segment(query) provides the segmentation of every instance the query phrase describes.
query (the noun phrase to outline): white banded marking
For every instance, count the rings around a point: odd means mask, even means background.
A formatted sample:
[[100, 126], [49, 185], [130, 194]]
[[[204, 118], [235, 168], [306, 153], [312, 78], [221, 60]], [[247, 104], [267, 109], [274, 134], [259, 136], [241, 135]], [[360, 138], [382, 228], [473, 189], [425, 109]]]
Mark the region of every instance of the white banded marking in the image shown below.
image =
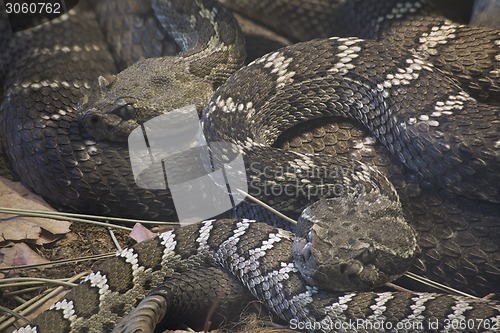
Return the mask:
[[448, 20], [446, 20], [443, 25], [437, 26], [433, 26], [430, 32], [426, 33], [423, 33], [419, 39], [420, 44], [417, 48], [417, 52], [432, 55], [437, 55], [438, 52], [437, 49], [438, 46], [447, 44], [449, 40], [456, 38], [456, 31], [460, 26]]
[[37, 333], [37, 327], [32, 327], [29, 325], [27, 325], [27, 326], [19, 328], [18, 330], [13, 331], [13, 333]]
[[415, 302], [415, 303], [409, 307], [413, 310], [413, 314], [408, 317], [411, 318], [420, 319], [424, 319], [423, 313], [426, 309], [426, 308], [425, 304], [431, 300], [433, 300], [439, 295], [432, 293], [421, 293], [411, 299]]
[[91, 84], [88, 80], [80, 81], [76, 80], [72, 82], [64, 81], [57, 81], [43, 80], [39, 82], [33, 82], [29, 81], [27, 82], [23, 82], [19, 84], [22, 88], [29, 88], [34, 91], [37, 91], [44, 87], [49, 87], [53, 89], [63, 88], [68, 89], [72, 87], [79, 89], [83, 86], [84, 88], [89, 89], [91, 88]]
[[99, 295], [99, 300], [102, 301], [105, 299], [109, 291], [109, 287], [106, 275], [100, 273], [102, 272], [98, 271], [97, 272], [93, 272], [87, 276], [85, 277], [84, 281], [89, 281], [92, 288], [98, 288]]
[[67, 301], [67, 299], [63, 299], [63, 300], [56, 303], [52, 305], [49, 309], [49, 310], [53, 310], [62, 311], [63, 313], [63, 317], [71, 322], [72, 322], [77, 319], [77, 315], [76, 317], [75, 312], [73, 301]]
[[[284, 296], [278, 296], [285, 294], [279, 291], [282, 287], [281, 282], [289, 279], [290, 278], [289, 274], [298, 274], [298, 271], [294, 264], [289, 262], [281, 262], [279, 269], [271, 271], [264, 275], [259, 274], [255, 275], [251, 274], [247, 274], [244, 281], [248, 288], [256, 295], [257, 293], [255, 287], [259, 286], [262, 291], [260, 295], [261, 301], [265, 301], [278, 315], [284, 315], [285, 311], [290, 310], [294, 314], [297, 312], [292, 309], [300, 309], [292, 301], [288, 301]], [[307, 304], [313, 301], [310, 294], [308, 299], [307, 296], [302, 298], [298, 298], [294, 301], [301, 301], [301, 304]], [[277, 295], [273, 295], [272, 291], [277, 292]], [[255, 262], [257, 270], [259, 263]], [[285, 304], [290, 307], [284, 307]]]
[[138, 254], [132, 249], [134, 248], [129, 248], [125, 249], [116, 255], [119, 257], [125, 258], [125, 262], [129, 263], [131, 265], [133, 278], [137, 275], [139, 271], [144, 269], [144, 267], [139, 267], [138, 262]]
[[391, 12], [383, 16], [378, 17], [369, 25], [373, 25], [373, 31], [377, 36], [380, 29], [381, 24], [385, 21], [404, 18], [402, 17], [408, 13], [414, 13], [418, 11], [422, 6], [421, 2], [415, 1], [409, 1], [407, 2], [400, 2], [395, 5], [391, 10]]
[[333, 37], [329, 40], [334, 40], [343, 43], [337, 47], [339, 51], [336, 55], [339, 59], [339, 60], [332, 68], [327, 71], [331, 73], [344, 75], [350, 70], [354, 69], [355, 65], [351, 62], [358, 57], [361, 50], [360, 46], [355, 44], [364, 41], [356, 38], [343, 38]]
[[277, 88], [280, 89], [293, 83], [294, 81], [293, 77], [295, 76], [296, 72], [294, 71], [289, 71], [288, 68], [293, 59], [286, 56], [280, 52], [276, 51], [260, 58], [254, 61], [252, 64], [261, 64], [264, 68], [271, 69], [271, 73], [277, 75], [276, 84], [277, 82]]
[[453, 111], [463, 110], [465, 106], [465, 102], [470, 101], [476, 101], [466, 93], [460, 91], [458, 95], [453, 95], [449, 96], [445, 101], [441, 100], [436, 101], [434, 107], [434, 111], [428, 115], [424, 114], [419, 115], [415, 117], [410, 117], [406, 123], [401, 123], [401, 127], [405, 128], [407, 124], [412, 126], [418, 123], [424, 123], [431, 127], [438, 127], [440, 124], [439, 119], [442, 118], [452, 116], [455, 112]]
[[209, 220], [203, 221], [201, 226], [199, 230], [199, 235], [196, 241], [199, 245], [198, 246], [198, 251], [201, 252], [207, 250], [208, 250], [208, 246], [207, 242], [210, 237], [211, 233], [211, 231], [213, 228], [213, 223], [215, 220], [214, 218], [213, 220]]
[[377, 90], [382, 93], [382, 97], [386, 98], [390, 95], [386, 90], [390, 89], [394, 86], [406, 85], [410, 85], [412, 80], [418, 79], [420, 75], [419, 72], [425, 70], [433, 72], [432, 64], [426, 62], [416, 56], [404, 60], [409, 65], [404, 68], [397, 68], [395, 73], [386, 74], [385, 80], [382, 82], [377, 84]]
[[466, 318], [464, 315], [468, 310], [472, 310], [473, 306], [467, 301], [464, 298], [460, 297], [462, 298], [457, 298], [455, 304], [452, 306], [453, 312], [447, 316], [450, 320], [452, 322], [465, 322]]
[[101, 51], [101, 47], [99, 45], [91, 43], [91, 44], [88, 43], [83, 45], [78, 45], [74, 44], [66, 45], [56, 44], [50, 48], [46, 47], [42, 48], [35, 48], [31, 51], [34, 56], [45, 55], [55, 55], [59, 53], [65, 53], [67, 54], [75, 52], [75, 53], [79, 53], [83, 51], [88, 52], [96, 52]]
[[158, 236], [161, 240], [161, 244], [164, 248], [162, 256], [162, 265], [169, 265], [171, 259], [176, 257], [180, 257], [179, 255], [175, 253], [175, 249], [177, 245], [177, 241], [175, 239], [175, 234], [173, 230], [169, 230], [169, 231], [162, 233]]
[[430, 117], [440, 117], [443, 115], [452, 115], [454, 110], [462, 110], [464, 107], [464, 103], [469, 100], [475, 100], [468, 95], [466, 92], [461, 92], [457, 95], [450, 95], [446, 101], [437, 101], [434, 107], [435, 112], [431, 113]]
[[438, 295], [434, 293], [422, 293], [412, 298], [415, 303], [410, 306], [412, 313], [407, 315], [403, 320], [402, 318], [401, 323], [406, 326], [414, 325], [414, 323], [420, 323], [426, 319], [426, 316], [422, 315], [426, 308], [425, 304], [429, 301], [435, 299]]
[[338, 320], [347, 320], [345, 313], [349, 308], [349, 304], [352, 300], [357, 294], [353, 292], [339, 297], [337, 302], [333, 303], [330, 305], [325, 307], [325, 311], [327, 315], [325, 316], [323, 320], [329, 320], [333, 319]]
[[380, 293], [376, 299], [375, 300], [375, 304], [371, 305], [370, 308], [373, 312], [373, 314], [368, 317], [369, 321], [375, 321], [373, 322], [379, 321], [381, 322], [387, 319], [385, 315], [383, 314], [385, 313], [387, 309], [386, 304], [388, 301], [393, 299], [394, 297], [393, 293], [389, 292], [385, 292], [387, 293]]
[[[273, 248], [275, 243], [281, 242], [284, 239], [292, 240], [292, 236], [289, 232], [280, 230], [276, 233], [270, 233], [267, 239], [263, 240], [261, 246], [248, 250], [248, 257], [244, 256], [241, 256], [234, 252], [232, 253], [233, 259], [234, 257], [233, 263], [230, 264], [230, 269], [236, 272], [241, 276], [243, 274], [247, 275], [251, 275], [250, 272], [255, 271], [260, 265], [259, 260], [266, 255], [267, 251]], [[286, 272], [280, 272], [280, 274], [286, 274]], [[232, 248], [233, 246], [233, 241], [231, 240]], [[251, 284], [250, 280], [248, 284]], [[239, 242], [239, 235], [238, 240]]]
[[254, 107], [252, 102], [242, 103], [244, 102], [235, 102], [232, 97], [227, 97], [224, 100], [220, 94], [215, 101], [211, 101], [208, 108], [207, 116], [211, 116], [212, 113], [218, 110], [225, 113], [236, 113], [234, 112], [242, 113], [246, 113], [247, 120], [248, 119], [252, 118], [256, 111]]

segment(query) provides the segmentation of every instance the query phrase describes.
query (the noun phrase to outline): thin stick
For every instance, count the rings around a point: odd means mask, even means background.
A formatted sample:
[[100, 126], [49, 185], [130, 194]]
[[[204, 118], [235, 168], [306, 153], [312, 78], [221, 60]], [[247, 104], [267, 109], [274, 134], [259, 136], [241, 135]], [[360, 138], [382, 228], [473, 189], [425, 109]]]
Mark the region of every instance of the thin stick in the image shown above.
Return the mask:
[[74, 263], [82, 261], [95, 260], [114, 256], [114, 253], [108, 253], [104, 254], [88, 256], [72, 259], [63, 259], [49, 262], [45, 263], [25, 265], [15, 266], [9, 266], [0, 268], [0, 272], [12, 270], [17, 269], [26, 269], [44, 267], [49, 267], [59, 265], [59, 264]]
[[71, 288], [77, 285], [77, 284], [72, 283], [60, 280], [49, 279], [45, 278], [23, 277], [18, 277], [14, 278], [5, 278], [0, 280], [0, 287], [6, 287], [15, 286], [16, 281], [17, 282], [21, 283], [18, 285], [39, 284], [43, 283], [50, 284], [58, 285], [62, 286], [71, 287]]
[[111, 217], [95, 215], [82, 214], [61, 212], [48, 211], [36, 210], [20, 209], [14, 208], [0, 207], [0, 213], [15, 214], [26, 216], [33, 216], [30, 214], [44, 214], [40, 217], [51, 216], [55, 216], [72, 217], [85, 219], [111, 221], [132, 223], [151, 224], [164, 224], [174, 226], [180, 225], [178, 222], [152, 221], [150, 220], [128, 219], [115, 217]]
[[[27, 301], [19, 306], [13, 310], [23, 316], [25, 316], [35, 308], [46, 302], [48, 300], [52, 298], [59, 293], [65, 288], [60, 286], [51, 291], [47, 291], [44, 296], [37, 296]], [[0, 331], [4, 331], [7, 327], [13, 324], [17, 319], [11, 315], [8, 319], [0, 321]], [[76, 275], [68, 280], [68, 283], [74, 282], [78, 280], [82, 277], [87, 275], [90, 273], [87, 271]]]
[[282, 218], [292, 224], [297, 224], [297, 221], [294, 220], [280, 212], [265, 203], [251, 195], [239, 189], [235, 189], [238, 191], [242, 194], [246, 195], [250, 200], [256, 203], [272, 213]]

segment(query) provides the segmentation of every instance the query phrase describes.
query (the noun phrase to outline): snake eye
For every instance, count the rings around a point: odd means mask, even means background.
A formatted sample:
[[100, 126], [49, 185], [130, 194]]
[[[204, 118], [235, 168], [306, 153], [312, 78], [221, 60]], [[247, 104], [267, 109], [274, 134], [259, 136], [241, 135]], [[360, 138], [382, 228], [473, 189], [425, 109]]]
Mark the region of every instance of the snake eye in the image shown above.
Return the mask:
[[100, 122], [100, 118], [96, 115], [92, 115], [89, 119], [90, 119], [90, 123], [94, 125], [98, 124]]
[[313, 233], [312, 229], [309, 229], [309, 230], [306, 236], [306, 239], [308, 243], [312, 243]]
[[117, 99], [114, 104], [115, 107], [112, 111], [112, 113], [119, 117], [123, 120], [127, 120], [131, 119], [134, 115], [135, 111], [133, 104], [136, 101], [132, 98], [127, 97], [124, 97]]
[[359, 260], [364, 263], [368, 263], [372, 261], [374, 257], [375, 252], [374, 247], [370, 245], [370, 246], [365, 249], [364, 250], [358, 257]]
[[122, 106], [115, 110], [115, 113], [120, 116], [123, 120], [127, 120], [131, 119], [135, 112], [135, 108], [130, 104], [128, 104], [123, 106]]

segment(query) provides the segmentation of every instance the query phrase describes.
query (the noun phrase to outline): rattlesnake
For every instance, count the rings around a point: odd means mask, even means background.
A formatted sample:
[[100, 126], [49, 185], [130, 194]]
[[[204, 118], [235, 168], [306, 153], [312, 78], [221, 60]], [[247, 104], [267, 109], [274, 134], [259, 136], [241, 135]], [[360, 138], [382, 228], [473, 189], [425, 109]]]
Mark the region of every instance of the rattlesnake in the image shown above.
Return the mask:
[[[342, 181], [350, 181], [349, 172], [354, 171], [354, 178], [377, 177], [375, 173], [351, 161], [326, 157], [310, 157], [306, 159], [290, 153], [277, 157], [275, 150], [265, 147], [255, 148], [256, 144], [267, 145], [275, 140], [279, 134], [305, 118], [321, 117], [328, 112], [333, 115], [351, 112], [350, 116], [359, 115], [359, 110], [352, 109], [348, 110], [352, 94], [363, 95], [370, 100], [370, 88], [356, 86], [364, 80], [371, 82], [384, 75], [378, 72], [388, 68], [379, 64], [397, 64], [402, 61], [408, 61], [392, 72], [388, 71], [386, 75], [393, 78], [376, 81], [381, 87], [393, 85], [380, 93], [384, 94], [394, 89], [403, 91], [393, 100], [375, 101], [373, 107], [387, 103], [392, 103], [390, 107], [400, 110], [411, 107], [418, 100], [423, 109], [430, 108], [431, 117], [425, 114], [412, 115], [408, 112], [401, 113], [402, 120], [389, 119], [389, 126], [396, 126], [395, 131], [399, 131], [413, 138], [418, 135], [420, 142], [407, 144], [386, 128], [384, 112], [376, 122], [378, 127], [370, 130], [380, 132], [379, 139], [400, 152], [394, 152], [413, 169], [423, 168], [423, 173], [437, 173], [430, 178], [461, 194], [466, 190], [462, 186], [481, 187], [479, 192], [470, 187], [467, 191], [470, 195], [493, 200], [497, 192], [495, 185], [480, 186], [494, 171], [497, 161], [495, 143], [498, 114], [495, 107], [480, 103], [477, 110], [474, 102], [467, 93], [456, 87], [455, 83], [432, 71], [433, 65], [421, 57], [428, 57], [443, 71], [449, 73], [457, 70], [438, 55], [458, 53], [453, 48], [462, 46], [461, 38], [456, 38], [456, 44], [441, 42], [452, 40], [456, 34], [463, 34], [465, 41], [475, 35], [473, 43], [492, 51], [481, 63], [481, 55], [474, 52], [460, 60], [461, 64], [456, 66], [472, 73], [477, 71], [476, 67], [489, 67], [487, 59], [494, 57], [494, 48], [490, 47], [496, 37], [496, 31], [472, 29], [462, 26], [455, 26], [441, 17], [430, 15], [425, 7], [404, 5], [401, 11], [406, 15], [415, 15], [414, 19], [382, 21], [382, 25], [372, 20], [382, 36], [392, 43], [407, 45], [417, 36], [424, 36], [420, 48], [430, 50], [425, 56], [418, 56], [395, 50], [385, 55], [385, 46], [357, 40], [331, 40], [327, 42], [313, 42], [288, 48], [286, 54], [272, 53], [232, 76], [232, 85], [241, 88], [221, 90], [208, 109], [217, 105], [216, 116], [212, 120], [210, 112], [205, 115], [208, 125], [205, 129], [213, 141], [224, 141], [251, 147], [247, 154], [247, 175], [252, 188], [250, 193], [259, 197], [276, 208], [289, 214], [295, 214], [311, 202], [310, 191], [303, 195], [272, 195], [270, 188], [297, 187], [296, 183], [306, 182], [301, 186], [307, 189], [309, 184], [328, 184], [339, 185], [343, 189], [352, 187]], [[160, 67], [170, 60], [152, 59], [131, 67], [115, 78], [101, 79], [101, 88], [94, 91], [89, 98], [90, 109], [84, 107], [80, 114], [93, 136], [115, 140], [126, 140], [128, 133], [140, 123], [155, 115], [159, 115], [161, 111], [181, 106], [182, 102], [176, 101], [174, 105], [170, 98], [171, 92], [163, 87], [162, 81], [176, 82], [175, 75], [182, 75], [187, 80], [189, 75], [174, 72], [165, 74], [154, 71], [155, 63], [160, 63]], [[470, 239], [474, 228], [482, 229], [497, 220], [498, 205], [471, 200], [466, 201], [458, 196], [440, 193], [435, 188], [428, 189], [407, 187], [408, 207], [415, 196], [427, 197], [428, 202], [440, 200], [435, 210], [445, 206], [457, 211], [465, 204], [464, 214], [481, 214], [480, 224], [475, 224], [475, 219], [467, 217], [443, 217], [444, 230], [438, 229], [429, 236], [424, 236], [420, 244], [429, 249], [427, 263], [421, 261], [419, 269], [425, 272], [429, 261], [444, 260], [435, 250], [436, 239], [445, 238], [452, 242], [443, 245], [439, 253], [451, 251], [453, 257], [464, 250], [454, 251], [465, 238]], [[311, 74], [307, 72], [314, 65], [316, 70], [329, 72], [345, 70], [355, 62], [358, 55], [355, 50], [361, 50], [371, 62], [367, 64], [356, 64], [352, 76], [360, 76], [359, 81], [348, 76], [349, 83], [342, 83], [341, 90], [345, 90], [346, 97], [331, 90], [329, 96], [321, 90], [316, 91], [310, 87], [305, 88], [308, 92], [307, 101], [300, 95], [301, 91], [285, 83], [275, 91], [272, 83], [282, 79], [294, 82], [294, 77], [278, 77], [276, 73], [289, 72], [304, 77], [304, 83], [299, 80], [298, 84], [308, 85]], [[488, 287], [473, 289], [472, 292], [481, 293], [494, 288], [494, 275], [498, 275], [495, 262], [499, 259], [494, 259], [483, 268], [477, 268], [475, 256], [495, 258], [496, 244], [481, 249], [489, 254], [474, 254], [437, 268], [434, 276], [432, 271], [426, 273], [470, 291], [470, 279], [475, 279], [476, 274], [453, 276], [457, 270], [448, 268], [466, 262], [476, 270], [488, 271], [486, 279], [477, 279], [472, 285], [483, 285], [485, 280]], [[413, 218], [413, 213], [420, 213], [417, 209], [409, 209], [407, 216], [426, 234], [435, 225], [433, 212], [421, 218]], [[197, 91], [196, 96], [205, 99], [201, 91], [210, 90], [213, 83], [205, 76], [213, 67], [201, 72], [203, 80], [195, 85], [186, 85], [190, 88], [181, 95], [191, 95], [193, 90]], [[483, 87], [490, 87], [480, 92], [484, 100], [490, 94], [494, 100], [498, 88], [493, 69], [490, 76], [480, 80]], [[481, 164], [489, 159], [491, 164], [485, 162], [484, 176], [483, 181], [476, 177], [478, 169], [467, 175], [472, 170], [461, 163], [468, 160], [473, 164]], [[323, 66], [321, 61], [311, 64], [311, 57], [300, 56], [309, 49], [316, 49], [328, 60]], [[340, 11], [339, 18], [346, 11], [357, 11], [350, 6], [377, 6], [369, 2], [350, 2], [348, 8]], [[365, 25], [357, 23], [362, 29], [356, 32], [367, 37], [376, 37], [375, 33]], [[328, 165], [336, 165], [347, 174], [339, 179], [327, 179], [324, 174], [337, 176], [338, 172]], [[125, 121], [120, 122], [124, 105], [115, 105], [115, 100], [125, 104], [132, 110]], [[150, 87], [133, 94], [130, 90], [131, 81], [126, 77], [132, 77], [140, 87]], [[414, 183], [427, 183], [420, 176], [413, 174], [407, 178]], [[330, 48], [345, 50], [336, 53], [346, 54], [345, 59], [336, 59]], [[246, 118], [240, 116], [241, 112], [253, 113], [252, 123], [246, 124]], [[475, 111], [475, 116], [468, 113], [457, 114], [453, 111], [467, 108]], [[415, 86], [422, 85], [423, 95], [406, 82], [419, 81]], [[317, 77], [319, 84], [327, 85], [333, 78]], [[293, 95], [299, 108], [290, 107], [287, 99]], [[482, 236], [476, 233], [470, 244], [480, 244]], [[142, 96], [153, 93], [159, 97], [150, 102]], [[203, 39], [189, 48], [202, 50]], [[267, 96], [254, 102], [245, 95]], [[476, 82], [466, 82], [467, 89], [474, 91]], [[426, 101], [428, 95], [435, 95], [435, 105]], [[313, 166], [310, 171], [300, 167], [301, 163]], [[397, 10], [387, 4], [387, 8], [381, 9], [389, 12]], [[471, 124], [469, 117], [477, 117], [480, 121]], [[259, 84], [246, 80], [247, 76], [255, 78]], [[469, 134], [463, 135], [455, 131], [461, 128]], [[293, 159], [301, 160], [297, 165], [288, 162]], [[468, 143], [471, 133], [478, 136]], [[448, 145], [448, 141], [461, 142], [456, 145]], [[439, 125], [444, 126], [448, 131], [439, 131]], [[128, 95], [128, 103], [119, 97]], [[433, 29], [438, 32], [429, 33], [424, 29]], [[214, 68], [218, 67], [220, 59], [216, 59]], [[404, 37], [400, 37], [399, 30], [405, 31]], [[287, 170], [292, 176], [282, 177]], [[441, 159], [442, 155], [449, 156], [449, 160]], [[368, 73], [374, 77], [363, 77], [364, 73]], [[199, 105], [200, 100], [193, 100], [192, 103]], [[227, 112], [242, 108], [239, 112]], [[423, 66], [427, 69], [413, 70]], [[191, 77], [197, 79], [196, 71]], [[416, 10], [415, 14], [410, 13], [412, 8]], [[438, 140], [432, 135], [441, 135]], [[329, 110], [318, 109], [318, 105]], [[483, 148], [474, 149], [475, 144]], [[278, 173], [281, 177], [271, 178]], [[442, 32], [438, 27], [444, 24]], [[282, 113], [286, 115], [284, 119], [280, 118]], [[463, 74], [470, 79], [474, 76]], [[302, 114], [301, 107], [307, 109]], [[348, 63], [342, 68], [344, 60]], [[155, 183], [159, 177], [153, 177]], [[301, 193], [300, 188], [294, 192]], [[491, 239], [498, 238], [493, 234]], [[440, 52], [435, 51], [441, 46]], [[281, 93], [288, 97], [281, 97]]]
[[[364, 292], [340, 293], [321, 291], [305, 283], [294, 264], [290, 249], [293, 234], [267, 225], [246, 220], [212, 220], [169, 231], [152, 240], [144, 242], [124, 251], [115, 258], [96, 268], [94, 272], [52, 309], [37, 318], [38, 332], [71, 331], [77, 332], [84, 331], [97, 332], [110, 331], [123, 313], [129, 311], [143, 295], [145, 286], [156, 285], [166, 277], [165, 283], [152, 293], [125, 324], [132, 333], [136, 328], [152, 327], [163, 318], [164, 312], [168, 310], [166, 319], [182, 319], [191, 324], [199, 323], [199, 318], [190, 314], [207, 311], [221, 297], [226, 297], [228, 289], [241, 292], [223, 299], [223, 308], [238, 311], [248, 297], [247, 293], [242, 293], [233, 279], [228, 279], [227, 272], [214, 270], [205, 266], [212, 265], [225, 267], [243, 282], [253, 295], [266, 304], [280, 317], [288, 321], [291, 326], [308, 325], [310, 331], [339, 332], [355, 332], [393, 331], [391, 327], [401, 332], [423, 332], [442, 330], [448, 332], [465, 331], [456, 326], [466, 319], [481, 321], [487, 326], [468, 326], [466, 331], [497, 331], [500, 309], [498, 303], [461, 297], [428, 293], [389, 292], [384, 293]], [[370, 329], [370, 325], [385, 325], [386, 330]], [[32, 328], [28, 327], [17, 332], [34, 332]], [[122, 282], [124, 277], [130, 282], [125, 286]], [[119, 326], [115, 332], [121, 332], [124, 326]], [[213, 283], [206, 283], [209, 277], [213, 278]]]
[[[327, 48], [330, 47], [337, 45], [340, 48], [345, 48], [349, 49], [349, 47], [352, 47], [351, 52], [347, 52], [347, 56], [345, 56], [351, 60], [345, 62], [346, 63], [348, 63], [354, 59], [356, 57], [352, 57], [349, 55], [355, 54], [355, 55], [360, 51], [360, 47], [362, 46], [371, 45], [370, 43], [355, 39], [335, 39], [337, 40], [332, 39], [331, 41], [331, 45], [326, 44]], [[282, 55], [278, 53], [274, 53], [260, 60], [261, 62], [260, 64], [266, 65], [267, 64], [274, 63], [267, 67], [271, 67], [275, 65], [279, 67], [284, 63], [281, 62], [285, 61], [286, 63], [287, 58]], [[216, 109], [211, 107], [213, 106], [216, 105], [221, 108], [223, 109], [225, 108], [231, 111], [232, 105], [232, 104], [227, 96], [224, 97], [221, 98], [220, 97], [218, 101], [215, 97], [213, 100], [213, 104], [206, 110], [211, 110], [211, 108], [214, 110]], [[88, 136], [89, 141], [83, 141], [84, 143], [89, 145], [92, 148], [88, 151], [94, 154], [96, 153], [96, 147], [105, 147], [108, 145], [106, 144], [100, 144], [94, 145], [91, 140], [93, 140], [89, 137]], [[494, 199], [494, 197], [495, 193], [490, 191], [482, 192], [478, 191], [480, 190], [474, 191], [475, 190], [470, 191], [470, 188], [469, 188], [465, 190], [469, 190], [470, 194], [474, 195], [478, 195], [481, 197], [488, 197], [492, 194]], [[342, 61], [338, 61], [340, 62], [337, 62], [338, 66], [333, 68], [342, 71], [346, 69], [351, 69], [348, 64], [347, 66], [341, 65], [345, 63]], [[322, 159], [315, 159], [314, 156], [311, 160], [307, 160], [306, 164], [307, 163], [310, 163], [310, 165], [324, 163]], [[462, 184], [460, 183], [452, 182], [451, 187], [456, 189], [458, 191], [463, 192], [465, 188], [458, 188], [457, 186]], [[47, 89], [41, 88], [42, 87], [47, 87], [42, 80], [41, 85], [37, 85], [44, 96], [47, 94], [45, 94]], [[6, 99], [7, 103], [7, 105], [12, 106], [13, 102], [11, 98], [14, 98], [12, 97], [13, 96], [8, 94]], [[415, 58], [414, 59], [412, 55], [410, 59], [418, 64], [416, 65], [420, 65], [420, 62], [424, 62], [423, 60], [417, 57]], [[205, 125], [208, 124], [208, 126], [216, 126], [216, 121], [215, 123], [214, 119], [210, 119], [210, 122], [204, 122]], [[60, 116], [56, 115], [52, 116], [52, 120], [58, 120], [58, 118], [67, 116], [66, 114], [62, 114], [60, 111]], [[211, 136], [212, 134], [212, 138], [216, 138], [213, 136], [222, 134], [226, 135], [226, 133], [222, 133], [218, 130], [216, 131], [212, 131]], [[313, 45], [317, 46], [317, 49], [320, 49], [321, 46], [325, 46], [325, 43], [321, 44], [320, 45], [318, 41], [318, 44], [308, 44], [310, 48]], [[362, 171], [370, 170], [368, 169], [360, 169], [359, 173], [357, 175], [362, 178], [364, 174]], [[38, 189], [40, 185], [36, 180], [32, 182], [34, 187], [38, 187]], [[109, 82], [109, 80], [107, 81], [102, 81], [103, 85], [106, 86], [109, 84], [113, 84], [113, 82]], [[467, 103], [471, 103], [468, 99], [463, 96], [465, 100], [458, 99], [462, 102]], [[227, 130], [227, 133], [230, 133], [230, 128], [224, 127], [219, 124], [218, 126]], [[155, 202], [156, 204], [160, 206], [158, 211], [161, 211], [162, 203], [160, 202]], [[231, 141], [231, 137], [223, 137], [223, 140], [226, 140]], [[288, 65], [290, 65], [290, 61], [285, 68], [280, 68], [286, 72]], [[289, 52], [292, 52], [289, 54], [294, 54], [295, 51], [292, 47]], [[494, 115], [495, 117], [495, 113], [491, 113], [489, 114], [492, 115], [493, 122], [495, 120]], [[71, 134], [76, 135], [79, 133], [79, 130], [74, 130], [76, 131]], [[235, 76], [232, 80], [238, 81], [239, 77]], [[222, 90], [219, 92], [223, 97], [224, 95], [224, 90]], [[256, 141], [253, 137], [252, 140], [248, 140], [247, 142], [251, 142]], [[219, 119], [221, 122], [228, 121], [221, 118]], [[297, 49], [301, 47], [306, 44], [303, 44], [296, 47]], [[90, 127], [94, 126], [95, 124], [93, 121], [90, 125]], [[258, 66], [259, 65], [258, 61], [254, 66], [254, 68]], [[286, 82], [286, 79], [292, 79], [293, 81], [293, 77], [284, 78]], [[210, 117], [210, 112], [207, 113], [207, 117], [206, 119]], [[486, 165], [486, 169], [487, 171], [490, 166], [491, 165]], [[101, 205], [101, 207], [103, 207], [107, 208], [109, 206], [105, 205]], [[73, 185], [75, 184], [70, 182], [66, 184], [69, 185]], [[246, 70], [251, 72], [252, 68], [253, 67], [248, 67], [251, 68]], [[244, 76], [245, 72], [239, 72], [242, 73], [239, 75]], [[233, 95], [231, 95], [233, 102], [236, 97], [233, 97]], [[234, 107], [239, 108], [238, 104], [236, 103]], [[119, 191], [121, 190], [125, 192], [127, 191], [127, 189], [123, 190], [124, 189], [119, 189]], [[411, 125], [412, 120], [409, 120], [408, 124]], [[297, 155], [293, 155], [289, 154], [286, 156], [299, 156]], [[435, 176], [439, 175], [439, 172], [443, 172], [444, 171], [440, 170], [437, 175], [433, 175]], [[267, 148], [261, 148], [264, 152]], [[151, 205], [148, 209], [148, 211], [151, 211]], [[16, 77], [15, 78], [11, 78], [17, 80], [20, 78]], [[461, 302], [465, 302], [465, 300], [460, 300], [459, 303]], [[268, 139], [264, 139], [264, 141], [271, 141]], [[435, 296], [424, 296], [426, 297], [430, 297], [431, 298]], [[419, 67], [415, 65], [413, 69]], [[293, 71], [295, 76], [297, 71]], [[243, 108], [246, 106], [248, 107], [248, 104], [245, 104]], [[113, 202], [113, 198], [111, 198], [110, 202]], [[73, 201], [71, 201], [70, 205], [73, 205]], [[403, 54], [398, 54], [398, 56], [405, 55]], [[58, 88], [57, 85], [56, 86], [51, 88]], [[246, 154], [250, 155], [252, 153], [250, 152]], [[430, 72], [434, 71], [431, 69], [432, 70], [427, 70]], [[238, 120], [234, 124], [238, 124]], [[85, 155], [83, 158], [84, 162], [85, 160]], [[114, 181], [110, 181], [111, 185]], [[69, 191], [72, 187], [68, 187]], [[82, 193], [78, 192], [77, 194], [79, 195]], [[271, 133], [271, 138], [274, 134]], [[424, 169], [423, 173], [427, 172]], [[82, 134], [84, 137], [85, 139], [85, 134]], [[494, 157], [493, 159], [493, 163], [495, 161]], [[494, 312], [491, 313], [495, 313], [494, 310], [490, 310]], [[96, 174], [92, 174], [94, 175], [90, 175], [91, 177]], [[33, 85], [31, 88], [35, 88]], [[448, 170], [444, 173], [446, 173], [450, 170]], [[492, 172], [490, 172], [486, 174], [490, 174]], [[147, 193], [149, 192], [145, 191], [143, 192]], [[63, 309], [66, 306], [62, 306]], [[8, 91], [11, 93], [12, 94], [12, 91]], [[217, 105], [218, 104], [222, 104], [222, 107], [221, 105]], [[277, 60], [275, 62], [275, 59], [279, 59]], [[278, 68], [278, 73], [280, 73]], [[48, 94], [50, 95], [48, 96], [54, 96], [52, 95]], [[71, 127], [73, 125], [70, 125], [70, 129]], [[76, 198], [72, 197], [74, 198], [72, 199], [78, 199]], [[354, 295], [350, 297], [354, 297], [355, 299]], [[232, 113], [230, 112], [229, 112], [230, 115]], [[383, 181], [380, 182], [383, 184]], [[375, 178], [377, 177], [375, 174]], [[449, 185], [451, 184], [447, 184], [445, 185]], [[385, 186], [381, 186], [382, 188]], [[67, 82], [64, 83], [68, 84]], [[43, 192], [43, 188], [42, 191], [40, 192]], [[281, 80], [278, 81], [281, 82]], [[96, 132], [93, 133], [96, 134]], [[346, 185], [345, 182], [344, 185]], [[478, 307], [480, 307], [479, 304]], [[375, 45], [377, 44], [372, 44]], [[280, 58], [285, 58], [283, 59]], [[147, 64], [146, 67], [147, 69]], [[98, 136], [100, 135], [95, 135]], [[10, 138], [13, 139], [15, 138]], [[11, 141], [14, 142], [16, 141]], [[86, 187], [88, 186], [83, 186]], [[120, 205], [119, 203], [118, 206]], [[77, 206], [72, 206], [75, 207]], [[86, 208], [81, 208], [84, 209]], [[164, 212], [166, 211], [165, 209]], [[104, 317], [99, 317], [102, 318]]]

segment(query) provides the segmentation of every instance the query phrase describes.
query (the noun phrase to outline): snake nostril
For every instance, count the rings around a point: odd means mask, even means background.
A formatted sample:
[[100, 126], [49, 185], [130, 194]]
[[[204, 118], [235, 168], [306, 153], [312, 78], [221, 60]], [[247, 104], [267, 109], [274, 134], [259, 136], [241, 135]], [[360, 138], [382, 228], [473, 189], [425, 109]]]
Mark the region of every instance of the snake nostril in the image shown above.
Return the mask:
[[98, 116], [96, 115], [92, 115], [90, 118], [90, 123], [94, 125], [98, 123], [99, 123], [100, 120]]
[[311, 259], [312, 255], [312, 247], [311, 243], [307, 243], [304, 247], [302, 252], [302, 256], [304, 260], [305, 261], [309, 261]]
[[353, 281], [355, 281], [357, 277], [357, 274], [353, 273], [349, 273], [347, 276], [348, 280]]
[[307, 242], [311, 243], [313, 238], [313, 233], [312, 229], [310, 229], [307, 234], [306, 237]]
[[357, 259], [361, 262], [365, 264], [369, 263], [374, 260], [375, 256], [375, 251], [374, 247], [370, 245], [370, 246], [363, 250], [356, 258]]

